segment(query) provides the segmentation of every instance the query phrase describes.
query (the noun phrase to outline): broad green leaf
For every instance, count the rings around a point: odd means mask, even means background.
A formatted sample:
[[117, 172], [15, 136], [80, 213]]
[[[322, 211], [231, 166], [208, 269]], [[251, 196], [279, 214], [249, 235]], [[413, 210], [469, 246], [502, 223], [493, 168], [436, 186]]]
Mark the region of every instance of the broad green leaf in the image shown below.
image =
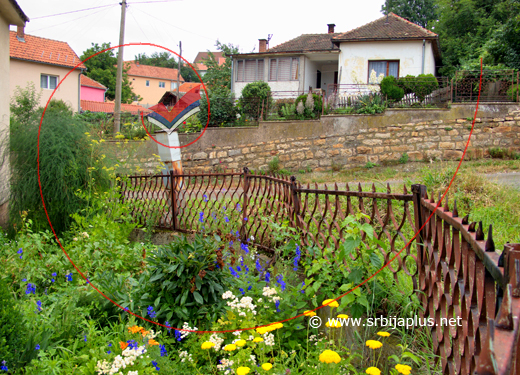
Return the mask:
[[342, 251], [344, 251], [344, 256], [347, 256], [351, 254], [351, 252], [355, 251], [355, 249], [359, 247], [361, 241], [360, 238], [348, 238], [343, 242], [342, 247]]
[[360, 228], [362, 231], [366, 233], [367, 237], [371, 240], [373, 239], [374, 235], [374, 229], [370, 224], [366, 223], [364, 223]]
[[193, 295], [195, 299], [199, 304], [203, 304], [204, 303], [203, 298], [197, 291], [194, 291]]
[[376, 269], [380, 269], [382, 266], [382, 261], [376, 252], [374, 250], [369, 256], [369, 258], [371, 263]]

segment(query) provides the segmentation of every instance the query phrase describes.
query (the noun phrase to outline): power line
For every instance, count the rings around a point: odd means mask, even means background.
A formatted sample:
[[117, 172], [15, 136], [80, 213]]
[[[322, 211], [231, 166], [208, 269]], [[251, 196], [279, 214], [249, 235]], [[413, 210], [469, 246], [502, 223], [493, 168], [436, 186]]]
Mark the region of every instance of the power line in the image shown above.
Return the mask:
[[151, 3], [161, 3], [168, 2], [179, 1], [183, 1], [181, 0], [159, 0], [155, 1], [148, 1], [132, 2], [128, 4], [130, 5], [134, 4]]
[[[33, 30], [30, 31], [33, 32], [34, 32], [51, 28], [58, 26], [59, 26], [81, 19], [100, 13], [103, 10], [98, 10], [94, 12], [86, 15], [81, 16], [77, 18], [70, 20], [57, 24], [55, 24], [41, 28]], [[113, 4], [112, 7], [117, 5], [118, 4]]]
[[106, 5], [94, 7], [83, 9], [72, 11], [55, 14], [37, 17], [32, 18], [32, 20], [40, 19], [45, 18], [56, 16], [80, 12], [85, 11], [102, 8], [111, 7], [117, 4], [108, 4], [110, 5]]

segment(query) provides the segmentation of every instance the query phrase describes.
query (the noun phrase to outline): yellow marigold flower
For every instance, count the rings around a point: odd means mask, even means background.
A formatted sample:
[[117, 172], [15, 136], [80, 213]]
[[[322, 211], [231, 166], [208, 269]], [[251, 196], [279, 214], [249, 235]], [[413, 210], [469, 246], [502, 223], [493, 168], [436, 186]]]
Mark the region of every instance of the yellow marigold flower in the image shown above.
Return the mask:
[[278, 329], [279, 329], [283, 328], [283, 324], [281, 323], [277, 323], [273, 325], [272, 324], [273, 330]]
[[271, 363], [265, 363], [260, 366], [266, 371], [269, 371], [273, 367]]
[[215, 346], [215, 343], [207, 341], [205, 342], [201, 345], [201, 349], [209, 349]]
[[366, 374], [373, 375], [380, 375], [381, 373], [381, 371], [376, 367], [370, 367], [365, 370]]
[[236, 345], [232, 344], [230, 344], [226, 345], [223, 349], [223, 350], [228, 351], [232, 351], [236, 350]]
[[314, 311], [308, 310], [304, 312], [304, 315], [307, 316], [311, 317], [316, 315], [316, 313]]
[[136, 325], [128, 328], [129, 332], [134, 334], [142, 331], [143, 329], [143, 327], [140, 327]]
[[264, 340], [264, 339], [260, 337], [255, 337], [257, 338], [254, 338], [253, 342], [263, 342]]
[[159, 344], [156, 340], [152, 339], [151, 338], [148, 342], [149, 345], [152, 346], [156, 345], [158, 346]]
[[238, 375], [245, 375], [249, 373], [250, 372], [250, 368], [248, 367], [240, 367], [236, 370], [237, 374]]
[[411, 372], [411, 367], [407, 365], [397, 364], [395, 367], [396, 370], [400, 373], [404, 375], [409, 375]]
[[388, 332], [380, 331], [382, 332], [377, 332], [377, 335], [384, 337], [389, 337], [390, 335], [390, 333]]
[[260, 327], [255, 330], [261, 335], [265, 335], [264, 334], [270, 331], [266, 328], [268, 327]]
[[336, 351], [326, 350], [320, 354], [319, 359], [322, 363], [339, 363], [341, 360], [341, 358]]
[[236, 347], [237, 346], [242, 347], [245, 345], [246, 345], [246, 340], [241, 339], [235, 342]]
[[327, 321], [325, 325], [330, 328], [341, 328], [341, 323], [339, 321], [335, 320], [333, 321]]
[[349, 316], [345, 314], [341, 314], [337, 316], [337, 318], [344, 319], [348, 319], [349, 317]]
[[322, 305], [327, 305], [327, 303], [329, 307], [339, 307], [339, 306], [338, 302], [332, 299], [328, 299], [323, 301]]
[[370, 340], [366, 341], [366, 346], [367, 346], [372, 349], [377, 349], [383, 346], [384, 345], [380, 342], [376, 340]]

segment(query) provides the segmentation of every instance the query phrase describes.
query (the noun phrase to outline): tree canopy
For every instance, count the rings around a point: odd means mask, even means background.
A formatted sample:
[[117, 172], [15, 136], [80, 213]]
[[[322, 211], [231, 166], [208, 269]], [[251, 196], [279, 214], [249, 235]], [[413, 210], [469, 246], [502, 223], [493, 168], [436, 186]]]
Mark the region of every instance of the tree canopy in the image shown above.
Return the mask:
[[225, 58], [225, 64], [220, 65], [212, 52], [208, 51], [208, 58], [203, 60], [208, 69], [207, 70], [203, 77], [204, 84], [208, 87], [209, 90], [215, 90], [224, 89], [231, 90], [231, 71], [232, 59], [229, 55], [238, 53], [238, 47], [236, 47], [231, 44], [223, 44], [217, 40], [215, 45], [219, 51], [224, 52]]
[[436, 14], [436, 7], [435, 0], [387, 0], [382, 6], [381, 12], [386, 15], [388, 12], [392, 12], [412, 22], [425, 28], [428, 26], [428, 23], [437, 19]]
[[[110, 100], [115, 100], [115, 93], [117, 69], [117, 58], [112, 49], [103, 53], [97, 55], [84, 62], [84, 64], [87, 68], [85, 75], [97, 81], [107, 87], [106, 98]], [[127, 73], [128, 69], [123, 67], [123, 76], [121, 98], [122, 103], [131, 103], [136, 99], [140, 98], [133, 92]], [[93, 55], [110, 47], [110, 43], [102, 43], [101, 46], [96, 43], [92, 43], [92, 47], [84, 51], [80, 58], [84, 60]]]

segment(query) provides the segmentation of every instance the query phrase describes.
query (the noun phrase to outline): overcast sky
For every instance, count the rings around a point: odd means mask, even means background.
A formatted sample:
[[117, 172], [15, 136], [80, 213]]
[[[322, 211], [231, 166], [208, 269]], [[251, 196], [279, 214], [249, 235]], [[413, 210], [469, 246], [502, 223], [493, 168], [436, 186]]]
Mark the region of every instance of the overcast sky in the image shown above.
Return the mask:
[[[327, 33], [327, 23], [336, 23], [335, 32], [345, 32], [381, 17], [381, 7], [385, 0], [288, 1], [282, 0], [244, 1], [230, 0], [219, 1], [211, 0], [183, 1], [145, 0], [128, 0], [126, 21], [125, 43], [150, 43], [160, 45], [179, 53], [179, 41], [182, 41], [182, 56], [192, 63], [199, 51], [216, 50], [214, 46], [216, 40], [238, 46], [241, 52], [258, 51], [258, 39], [267, 38], [272, 33], [271, 48], [304, 33]], [[79, 56], [94, 43], [110, 42], [112, 46], [118, 45], [120, 24], [121, 7], [117, 0], [66, 1], [62, 0], [16, 0], [29, 19], [25, 32], [28, 34], [67, 42]], [[125, 48], [124, 59], [131, 60], [139, 52], [151, 53], [162, 49], [144, 46]], [[84, 9], [95, 8], [90, 10], [48, 17], [47, 16]]]

